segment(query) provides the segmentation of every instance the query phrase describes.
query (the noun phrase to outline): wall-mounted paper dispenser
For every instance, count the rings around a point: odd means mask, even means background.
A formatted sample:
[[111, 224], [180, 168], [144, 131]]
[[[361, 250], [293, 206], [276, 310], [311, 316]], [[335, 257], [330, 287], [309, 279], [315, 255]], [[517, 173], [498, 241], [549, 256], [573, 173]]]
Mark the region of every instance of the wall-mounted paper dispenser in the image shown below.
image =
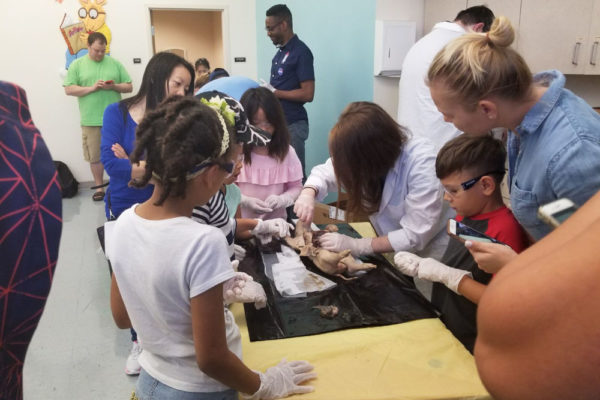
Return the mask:
[[375, 27], [375, 43], [374, 76], [399, 76], [404, 58], [408, 51], [415, 42], [416, 36], [416, 22], [412, 21], [400, 21], [376, 20]]

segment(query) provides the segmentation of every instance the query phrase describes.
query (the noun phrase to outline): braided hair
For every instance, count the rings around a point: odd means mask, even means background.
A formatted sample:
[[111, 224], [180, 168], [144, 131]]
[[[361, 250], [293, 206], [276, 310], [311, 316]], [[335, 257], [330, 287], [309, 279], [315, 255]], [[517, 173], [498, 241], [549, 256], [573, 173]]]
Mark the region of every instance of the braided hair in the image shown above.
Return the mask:
[[161, 196], [155, 205], [159, 206], [170, 196], [185, 198], [185, 190], [190, 171], [201, 163], [224, 164], [231, 156], [231, 139], [233, 135], [233, 127], [226, 126], [222, 117], [212, 108], [202, 103], [199, 98], [172, 96], [166, 99], [154, 110], [148, 113], [140, 123], [136, 131], [136, 146], [130, 157], [131, 163], [139, 163], [141, 159], [146, 159], [145, 172], [141, 179], [129, 181], [129, 185], [135, 187], [144, 187], [154, 177], [162, 189]]

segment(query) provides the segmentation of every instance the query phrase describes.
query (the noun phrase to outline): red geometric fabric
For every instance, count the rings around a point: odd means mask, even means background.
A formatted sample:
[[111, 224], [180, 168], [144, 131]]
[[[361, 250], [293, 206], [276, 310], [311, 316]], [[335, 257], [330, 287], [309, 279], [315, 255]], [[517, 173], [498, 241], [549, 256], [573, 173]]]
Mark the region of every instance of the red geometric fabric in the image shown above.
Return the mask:
[[39, 132], [32, 121], [27, 102], [25, 91], [16, 85], [0, 80], [0, 399], [22, 399], [22, 376], [23, 364], [28, 346], [39, 321], [49, 292], [56, 265], [62, 225], [62, 206], [61, 191], [51, 156]]

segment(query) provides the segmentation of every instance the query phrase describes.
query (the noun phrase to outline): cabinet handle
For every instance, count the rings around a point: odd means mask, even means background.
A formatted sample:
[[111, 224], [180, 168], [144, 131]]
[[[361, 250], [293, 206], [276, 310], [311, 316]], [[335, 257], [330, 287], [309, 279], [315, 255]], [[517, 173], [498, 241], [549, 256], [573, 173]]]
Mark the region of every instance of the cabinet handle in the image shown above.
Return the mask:
[[578, 65], [578, 63], [579, 51], [582, 43], [577, 41], [574, 47], [572, 58], [572, 64], [574, 65]]
[[590, 64], [594, 66], [596, 65], [596, 60], [598, 45], [599, 45], [599, 41], [595, 41], [593, 44], [590, 56]]

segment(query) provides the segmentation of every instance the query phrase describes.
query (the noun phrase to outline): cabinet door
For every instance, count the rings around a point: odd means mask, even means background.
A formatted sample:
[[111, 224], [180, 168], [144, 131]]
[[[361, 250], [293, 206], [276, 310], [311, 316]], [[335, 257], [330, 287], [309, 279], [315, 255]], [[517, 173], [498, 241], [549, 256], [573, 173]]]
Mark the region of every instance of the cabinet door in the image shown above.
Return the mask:
[[533, 73], [549, 69], [557, 69], [566, 74], [583, 74], [588, 61], [589, 35], [589, 29], [592, 17], [592, 8], [594, 0], [522, 0], [519, 29], [518, 50], [525, 59]]
[[515, 41], [512, 46], [516, 48], [518, 44], [518, 34], [520, 15], [521, 0], [467, 0], [467, 7], [470, 7], [480, 5], [484, 5], [491, 9], [495, 16], [505, 16], [511, 21], [516, 33]]
[[453, 21], [458, 13], [466, 8], [467, 0], [425, 0], [423, 36], [430, 32], [434, 25], [439, 22], [448, 21]]
[[589, 36], [589, 44], [587, 54], [583, 55], [586, 57], [585, 64], [586, 62], [585, 74], [596, 75], [600, 75], [600, 0], [594, 0], [592, 16], [592, 19]]

